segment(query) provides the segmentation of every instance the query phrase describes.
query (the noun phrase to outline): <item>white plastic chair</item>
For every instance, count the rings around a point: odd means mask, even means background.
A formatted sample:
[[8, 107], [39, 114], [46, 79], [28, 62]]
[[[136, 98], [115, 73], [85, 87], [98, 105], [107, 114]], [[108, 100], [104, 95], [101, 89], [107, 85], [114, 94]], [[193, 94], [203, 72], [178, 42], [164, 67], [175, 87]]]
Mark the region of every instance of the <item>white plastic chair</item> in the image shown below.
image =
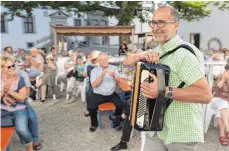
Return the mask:
[[[40, 89], [37, 89], [36, 94], [36, 100], [39, 100], [41, 96], [40, 93]], [[44, 73], [42, 71], [40, 75], [36, 77], [36, 83], [38, 83], [38, 82], [40, 79], [40, 77], [41, 79]]]
[[[58, 80], [59, 76], [64, 74], [65, 72], [66, 74], [66, 70], [64, 68], [64, 63], [65, 63], [62, 59], [61, 61], [59, 60], [56, 62], [57, 72], [56, 71], [57, 75], [55, 79], [55, 83], [57, 86], [58, 82], [57, 84], [57, 78]], [[62, 82], [61, 81], [60, 88], [61, 93], [62, 92], [64, 87], [64, 83]]]
[[81, 98], [82, 102], [85, 102], [86, 100], [86, 95], [88, 87], [89, 82], [89, 78], [87, 76], [84, 80], [84, 81], [81, 91]]
[[[210, 104], [203, 104], [203, 123], [204, 133], [207, 133], [209, 126], [213, 116], [215, 116], [216, 112], [216, 111], [213, 110], [211, 106], [212, 103], [208, 103]], [[217, 123], [214, 119], [214, 126], [217, 127]], [[212, 98], [215, 99], [217, 98]]]

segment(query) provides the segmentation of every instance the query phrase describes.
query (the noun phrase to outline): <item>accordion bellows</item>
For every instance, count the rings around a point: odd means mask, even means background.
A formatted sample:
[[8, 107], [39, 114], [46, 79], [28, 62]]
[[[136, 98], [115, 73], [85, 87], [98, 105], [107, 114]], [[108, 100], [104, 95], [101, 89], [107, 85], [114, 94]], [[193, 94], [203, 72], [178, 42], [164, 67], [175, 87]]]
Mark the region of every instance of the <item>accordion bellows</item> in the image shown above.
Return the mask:
[[[169, 80], [170, 69], [168, 66], [162, 65], [155, 65], [144, 62], [138, 62], [136, 66], [135, 73], [133, 89], [131, 109], [130, 118], [131, 125], [136, 129], [140, 131], [161, 131], [163, 127], [164, 118], [165, 112], [172, 100], [170, 99], [166, 99], [165, 96], [165, 87], [168, 86]], [[148, 75], [151, 73], [158, 77], [159, 89], [159, 94], [158, 98], [154, 99], [149, 99], [144, 97], [141, 91], [140, 86], [143, 81], [146, 82], [153, 82], [153, 79]]]

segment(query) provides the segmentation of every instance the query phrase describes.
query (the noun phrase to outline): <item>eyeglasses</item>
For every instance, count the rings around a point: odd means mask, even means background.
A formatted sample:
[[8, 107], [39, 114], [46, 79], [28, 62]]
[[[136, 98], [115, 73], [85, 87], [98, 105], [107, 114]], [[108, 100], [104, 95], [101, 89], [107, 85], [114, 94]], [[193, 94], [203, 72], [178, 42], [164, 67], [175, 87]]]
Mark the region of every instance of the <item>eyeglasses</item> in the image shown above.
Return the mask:
[[14, 64], [10, 66], [6, 66], [6, 68], [10, 69], [15, 67], [15, 64]]
[[85, 57], [87, 58], [91, 58], [90, 55], [89, 57]]
[[157, 23], [157, 27], [162, 28], [166, 25], [164, 24], [170, 23], [174, 23], [177, 21], [172, 21], [158, 20], [159, 21], [151, 20], [153, 21], [148, 21], [148, 25], [151, 27], [154, 27]]

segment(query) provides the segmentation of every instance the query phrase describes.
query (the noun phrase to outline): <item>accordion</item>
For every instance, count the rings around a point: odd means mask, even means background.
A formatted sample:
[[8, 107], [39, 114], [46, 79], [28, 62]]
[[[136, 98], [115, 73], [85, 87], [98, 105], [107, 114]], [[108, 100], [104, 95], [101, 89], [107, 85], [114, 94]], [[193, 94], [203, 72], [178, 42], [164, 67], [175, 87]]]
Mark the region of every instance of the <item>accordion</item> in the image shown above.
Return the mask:
[[[170, 69], [168, 66], [162, 65], [155, 65], [144, 62], [138, 62], [136, 66], [135, 73], [133, 88], [132, 95], [131, 111], [130, 116], [130, 121], [132, 126], [136, 129], [140, 131], [161, 131], [163, 127], [163, 124], [165, 112], [172, 100], [170, 99], [166, 99], [165, 96], [165, 87], [168, 86], [169, 80]], [[141, 91], [140, 86], [142, 82], [153, 82], [153, 79], [149, 76], [150, 72], [151, 73], [158, 77], [159, 89], [159, 94], [158, 98], [154, 99], [149, 99], [143, 96], [142, 92]]]

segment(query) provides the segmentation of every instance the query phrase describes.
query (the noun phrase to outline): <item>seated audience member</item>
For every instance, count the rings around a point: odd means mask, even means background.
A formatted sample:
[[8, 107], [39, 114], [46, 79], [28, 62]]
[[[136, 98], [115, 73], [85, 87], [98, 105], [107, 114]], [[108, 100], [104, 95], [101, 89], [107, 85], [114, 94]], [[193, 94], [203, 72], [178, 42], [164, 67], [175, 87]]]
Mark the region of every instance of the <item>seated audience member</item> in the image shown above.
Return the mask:
[[45, 64], [46, 64], [46, 60], [45, 59], [47, 55], [47, 52], [45, 48], [42, 48], [38, 50], [38, 53], [43, 57], [44, 63]]
[[19, 47], [18, 53], [17, 53], [15, 62], [20, 63], [22, 63], [26, 61], [26, 57], [25, 50], [20, 48]]
[[[19, 108], [25, 106], [24, 102], [27, 96], [25, 84], [23, 77], [19, 76], [15, 71], [15, 65], [13, 59], [8, 57], [4, 57], [2, 58], [1, 59], [1, 70], [2, 68], [1, 75], [1, 106], [10, 106], [13, 108]], [[33, 151], [33, 144], [32, 146], [33, 140], [32, 135], [29, 129], [28, 124], [29, 123], [28, 116], [28, 111], [25, 109], [18, 109], [20, 110], [15, 110], [12, 114], [15, 118], [14, 117], [14, 122], [16, 131], [20, 138], [22, 144], [24, 144], [27, 151]], [[9, 111], [5, 110], [1, 110], [1, 113], [5, 112], [5, 113]]]
[[[95, 132], [98, 126], [97, 114], [98, 106], [103, 103], [107, 102], [111, 102], [115, 104], [116, 108], [115, 115], [121, 115], [123, 107], [123, 104], [119, 96], [115, 93], [116, 87], [116, 82], [119, 78], [118, 74], [119, 74], [118, 70], [116, 66], [110, 65], [108, 64], [109, 60], [109, 56], [105, 53], [100, 53], [99, 56], [99, 66], [95, 67], [91, 72], [90, 79], [93, 90], [93, 94], [89, 97], [88, 108], [90, 113], [91, 125], [89, 130], [92, 132]], [[116, 124], [115, 122], [115, 127], [120, 125], [118, 121]]]
[[217, 50], [218, 51], [213, 51], [213, 56], [212, 57], [213, 61], [224, 61], [224, 54]]
[[56, 71], [56, 67], [53, 61], [53, 57], [51, 55], [47, 55], [49, 56], [46, 56], [46, 60], [47, 64], [43, 67], [45, 67], [44, 69], [44, 73], [43, 75], [36, 85], [36, 87], [41, 87], [41, 101], [42, 103], [45, 102], [46, 95], [46, 91], [47, 87], [52, 88], [53, 92], [53, 95], [54, 93], [57, 98], [59, 93], [57, 85], [55, 83]]
[[215, 98], [213, 98], [212, 107], [212, 109], [216, 111], [216, 116], [215, 116], [218, 122], [220, 134], [220, 138], [219, 138], [221, 145], [226, 146], [228, 146], [228, 140], [227, 140], [229, 137], [229, 65], [227, 65], [226, 64], [224, 73], [219, 77], [216, 83], [213, 94], [214, 94]]
[[[26, 99], [24, 103], [25, 103], [26, 109], [28, 113], [29, 125], [29, 130], [31, 133], [33, 140], [33, 149], [35, 150], [39, 150], [43, 147], [42, 146], [39, 141], [38, 125], [38, 121], [36, 112], [35, 111], [32, 107], [28, 102], [28, 99]], [[28, 97], [30, 93], [30, 90], [31, 84], [29, 80], [28, 74], [27, 73], [16, 66], [15, 67], [15, 73], [19, 75], [20, 77], [24, 78], [25, 85], [26, 89], [26, 96]], [[15, 58], [11, 55], [5, 55], [5, 60], [4, 58], [2, 61], [3, 64], [7, 59], [6, 58], [11, 58], [13, 62], [13, 58]], [[2, 56], [1, 57], [2, 59]]]
[[77, 56], [79, 56], [84, 57], [85, 55], [82, 51], [81, 49], [77, 49], [76, 52]]
[[86, 54], [86, 59], [85, 63], [86, 65], [91, 64], [91, 54]]
[[13, 48], [10, 46], [8, 46], [4, 48], [4, 50], [5, 52], [10, 54], [13, 55]]
[[71, 53], [71, 55], [69, 59], [64, 63], [64, 68], [66, 71], [66, 73], [64, 73], [58, 77], [57, 82], [58, 80], [58, 83], [62, 82], [66, 84], [67, 84], [67, 73], [71, 71], [74, 67], [76, 63], [76, 53]]
[[229, 58], [229, 49], [225, 48], [223, 48], [222, 51], [224, 55], [225, 60], [228, 56]]
[[38, 55], [38, 50], [35, 48], [31, 48], [30, 51], [30, 56], [27, 56], [27, 60], [29, 64], [29, 70], [28, 68], [27, 72], [30, 78], [33, 78], [39, 76], [43, 70], [44, 59], [43, 58], [39, 53]]
[[[98, 58], [98, 57], [101, 52], [96, 50], [93, 50], [91, 53], [90, 63], [89, 63], [85, 65], [85, 69], [84, 69], [87, 74], [87, 75], [89, 78], [89, 85], [87, 94], [86, 98], [87, 98], [91, 95], [92, 91], [91, 83], [90, 80], [90, 76], [91, 70], [95, 67], [99, 65]], [[89, 99], [86, 99], [86, 105], [87, 109], [84, 114], [87, 118], [89, 115], [88, 103]]]
[[67, 93], [70, 94], [72, 93], [72, 98], [68, 101], [66, 102], [68, 103], [72, 103], [76, 101], [76, 97], [79, 95], [80, 89], [79, 91], [77, 87], [80, 85], [83, 85], [84, 78], [86, 77], [86, 74], [84, 70], [85, 68], [85, 64], [84, 66], [83, 60], [81, 56], [78, 56], [77, 59], [77, 63], [74, 68], [74, 69], [69, 72], [71, 73], [68, 73], [67, 77], [69, 77], [68, 83], [67, 86]]
[[51, 49], [51, 53], [50, 53], [53, 57], [54, 58], [54, 62], [58, 61], [57, 60], [57, 56], [58, 58], [57, 53], [58, 55], [57, 51], [55, 47], [52, 47]]
[[118, 54], [120, 55], [118, 56], [122, 55], [126, 55], [127, 51], [128, 53], [128, 48], [126, 43], [127, 42], [123, 41], [120, 46]]

